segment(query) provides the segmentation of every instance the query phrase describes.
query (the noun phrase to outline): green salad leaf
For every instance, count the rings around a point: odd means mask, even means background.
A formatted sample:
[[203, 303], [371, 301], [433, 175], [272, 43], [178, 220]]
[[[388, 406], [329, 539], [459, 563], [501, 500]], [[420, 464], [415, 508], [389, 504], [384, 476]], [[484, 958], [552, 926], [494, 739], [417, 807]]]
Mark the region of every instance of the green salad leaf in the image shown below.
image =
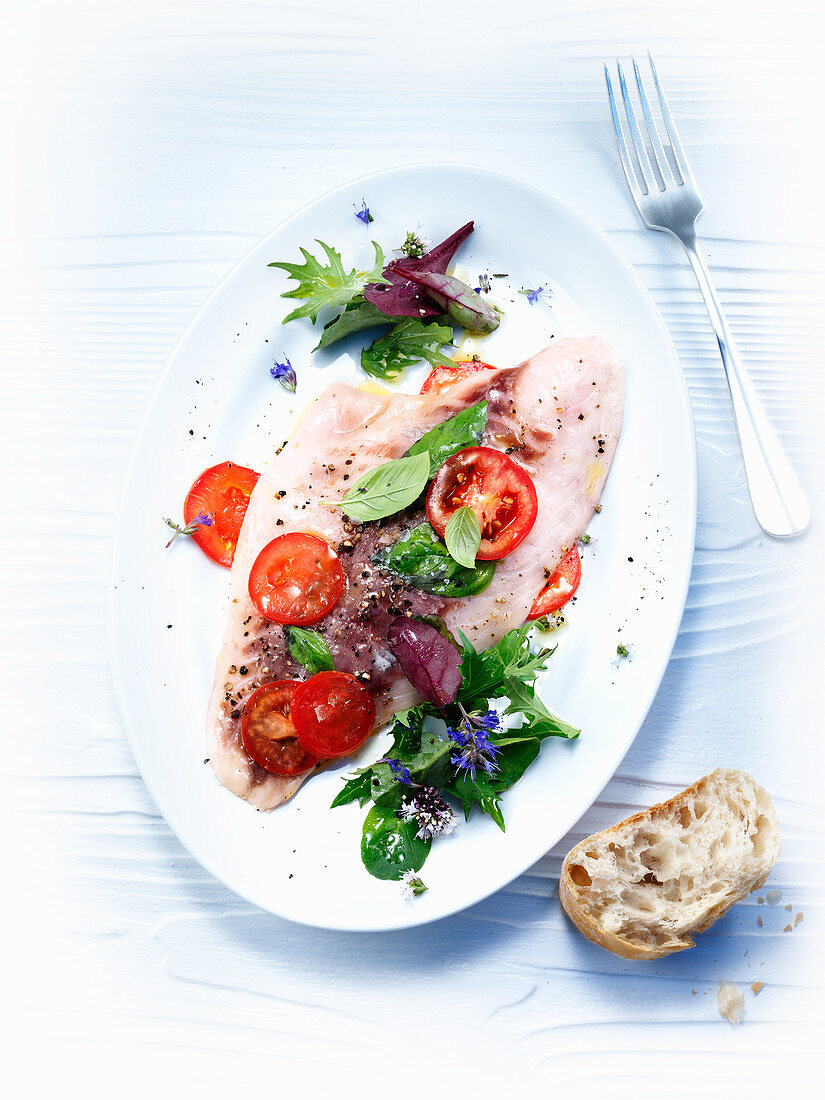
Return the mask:
[[419, 497], [428, 480], [430, 463], [428, 452], [405, 457], [387, 462], [370, 471], [358, 479], [339, 502], [324, 502], [335, 503], [352, 519], [358, 522], [369, 522], [387, 517], [410, 506]]
[[375, 265], [371, 271], [345, 271], [340, 254], [332, 247], [319, 240], [319, 244], [325, 253], [328, 263], [324, 264], [304, 248], [299, 248], [305, 262], [301, 264], [285, 262], [271, 262], [268, 266], [282, 269], [299, 284], [294, 289], [284, 292], [281, 297], [307, 300], [285, 317], [283, 323], [302, 317], [310, 317], [315, 324], [319, 313], [324, 308], [345, 306], [362, 293], [366, 284], [387, 282], [383, 276], [384, 260], [383, 251], [376, 242], [372, 242], [375, 252]]
[[568, 724], [548, 710], [532, 686], [523, 681], [511, 678], [508, 683], [508, 696], [510, 701], [505, 713], [512, 714], [523, 714], [525, 721], [519, 730], [529, 730], [531, 736], [543, 740], [547, 737], [560, 737], [566, 739], [577, 739], [581, 730]]
[[486, 426], [488, 407], [486, 400], [464, 409], [427, 432], [408, 450], [407, 454], [416, 454], [426, 450], [430, 453], [430, 477], [434, 476], [441, 465], [450, 457], [465, 448], [478, 445], [482, 440]]
[[478, 805], [481, 811], [491, 816], [500, 828], [505, 832], [505, 824], [500, 805], [501, 794], [515, 783], [535, 760], [540, 752], [540, 741], [532, 737], [506, 737], [493, 739], [497, 752], [497, 770], [491, 775], [479, 770], [474, 777], [464, 770], [444, 789], [460, 801], [467, 819], [474, 805]]
[[[462, 685], [454, 702], [440, 710], [426, 702], [396, 716], [390, 729], [392, 744], [383, 757], [348, 779], [332, 806], [358, 801], [361, 806], [374, 803], [364, 824], [361, 852], [365, 868], [376, 877], [399, 880], [405, 872], [419, 870], [427, 856], [432, 837], [452, 828], [452, 810], [445, 797], [459, 802], [467, 819], [475, 807], [492, 818], [503, 831], [506, 827], [501, 806], [502, 794], [517, 782], [538, 757], [542, 741], [549, 737], [576, 738], [579, 731], [550, 712], [535, 692], [535, 679], [551, 656], [551, 650], [531, 651], [529, 638], [530, 622], [509, 632], [495, 645], [479, 653], [462, 633]], [[502, 714], [521, 716], [522, 724], [510, 729], [501, 720]], [[504, 701], [504, 707], [489, 707], [492, 700]], [[428, 838], [422, 841], [417, 832]]]
[[456, 598], [474, 595], [486, 589], [492, 581], [496, 566], [494, 561], [477, 562], [473, 568], [467, 568], [455, 560], [429, 523], [425, 522], [409, 530], [401, 539], [377, 552], [372, 559], [373, 563], [382, 567], [395, 574], [412, 586], [432, 594]]
[[371, 799], [371, 780], [372, 768], [368, 767], [363, 769], [359, 769], [352, 778], [348, 779], [331, 804], [331, 808], [342, 806], [355, 801], [362, 807]]
[[431, 846], [431, 841], [419, 838], [416, 834], [418, 829], [417, 823], [401, 820], [393, 809], [375, 805], [369, 812], [364, 822], [361, 845], [361, 858], [368, 872], [378, 879], [400, 880], [407, 871], [417, 871], [423, 866]]
[[284, 629], [285, 638], [290, 655], [295, 661], [303, 666], [311, 675], [323, 671], [332, 671], [335, 667], [328, 644], [318, 631], [288, 625]]
[[399, 321], [383, 336], [374, 341], [361, 355], [361, 367], [370, 375], [386, 379], [395, 377], [408, 366], [426, 360], [434, 366], [442, 365], [455, 366], [454, 362], [440, 352], [442, 346], [452, 347], [453, 332], [450, 326], [434, 322], [426, 324], [416, 318], [409, 317]]
[[529, 637], [532, 623], [528, 622], [510, 631], [495, 645], [478, 653], [468, 638], [459, 631], [459, 638], [463, 647], [461, 669], [463, 681], [462, 698], [474, 703], [507, 695], [510, 684], [534, 679], [537, 673], [544, 670], [553, 650], [544, 649], [535, 654], [530, 648]]
[[313, 351], [325, 348], [348, 336], [368, 328], [393, 324], [395, 319], [389, 317], [376, 307], [359, 296], [351, 301], [344, 311], [325, 325], [320, 339]]

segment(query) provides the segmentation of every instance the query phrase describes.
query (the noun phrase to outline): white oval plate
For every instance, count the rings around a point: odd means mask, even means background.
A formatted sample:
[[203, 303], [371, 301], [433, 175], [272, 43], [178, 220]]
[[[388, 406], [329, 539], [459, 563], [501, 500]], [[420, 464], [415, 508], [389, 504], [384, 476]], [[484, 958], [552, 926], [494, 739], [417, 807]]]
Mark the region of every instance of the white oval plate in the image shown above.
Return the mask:
[[[110, 636], [115, 681], [123, 717], [141, 773], [167, 821], [196, 859], [234, 891], [275, 914], [311, 925], [341, 929], [376, 930], [418, 925], [464, 909], [516, 878], [565, 834], [608, 782], [642, 723], [663, 675], [681, 618], [692, 560], [696, 506], [695, 447], [686, 389], [672, 343], [647, 292], [604, 234], [575, 210], [530, 185], [478, 167], [423, 166], [377, 174], [341, 187], [296, 213], [246, 256], [217, 288], [182, 339], [158, 386], [136, 446], [119, 513], [112, 558]], [[318, 333], [305, 321], [280, 325], [292, 304], [278, 295], [291, 284], [268, 261], [293, 259], [317, 238], [335, 245], [348, 265], [366, 266], [374, 237], [389, 253], [416, 224], [436, 242], [473, 217], [477, 229], [458, 255], [461, 267], [473, 280], [480, 272], [509, 273], [509, 280], [494, 280], [491, 297], [507, 309], [504, 324], [481, 346], [485, 357], [500, 366], [512, 365], [560, 335], [598, 334], [611, 342], [626, 360], [628, 387], [623, 435], [584, 557], [582, 586], [541, 689], [547, 705], [583, 730], [579, 741], [545, 741], [539, 760], [504, 798], [505, 834], [489, 818], [475, 817], [433, 848], [422, 874], [430, 890], [412, 903], [403, 901], [398, 885], [370, 878], [360, 863], [359, 840], [364, 812], [357, 805], [328, 809], [353, 761], [314, 777], [289, 804], [261, 814], [220, 787], [204, 760], [206, 704], [223, 627], [228, 575], [182, 538], [167, 552], [162, 515], [180, 516], [185, 491], [202, 468], [228, 458], [261, 470], [310, 399], [335, 377], [364, 382], [355, 358], [360, 341], [311, 357]], [[270, 376], [269, 367], [286, 353], [298, 371], [298, 394], [290, 398]], [[518, 288], [552, 287], [550, 299], [531, 304]], [[364, 196], [376, 220], [366, 228], [353, 214]], [[404, 389], [418, 389], [422, 367], [402, 381]], [[361, 763], [380, 754], [375, 739], [362, 752]], [[630, 647], [630, 659], [617, 660], [619, 642]]]

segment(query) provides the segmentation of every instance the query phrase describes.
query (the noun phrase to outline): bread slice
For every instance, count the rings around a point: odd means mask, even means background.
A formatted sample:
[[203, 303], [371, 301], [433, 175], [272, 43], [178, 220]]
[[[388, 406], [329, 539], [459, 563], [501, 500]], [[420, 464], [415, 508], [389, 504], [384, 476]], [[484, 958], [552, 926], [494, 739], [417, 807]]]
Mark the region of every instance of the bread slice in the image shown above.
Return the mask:
[[654, 959], [694, 946], [693, 934], [704, 931], [734, 904], [765, 883], [780, 851], [780, 826], [768, 793], [744, 772], [720, 768], [672, 798], [577, 843], [564, 860], [559, 883], [560, 900], [566, 913], [589, 940], [627, 959]]

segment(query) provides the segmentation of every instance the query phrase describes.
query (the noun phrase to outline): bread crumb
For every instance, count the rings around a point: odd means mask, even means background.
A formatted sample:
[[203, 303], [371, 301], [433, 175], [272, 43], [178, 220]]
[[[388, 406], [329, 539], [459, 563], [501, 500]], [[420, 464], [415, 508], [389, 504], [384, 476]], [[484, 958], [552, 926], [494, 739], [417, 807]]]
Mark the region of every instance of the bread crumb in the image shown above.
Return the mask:
[[760, 915], [757, 918], [757, 923], [758, 927], [762, 928], [763, 926], [763, 921]]
[[757, 981], [751, 984], [751, 988], [753, 995], [756, 996], [759, 994], [764, 987], [764, 983], [761, 981]]
[[734, 1024], [742, 1023], [744, 1016], [744, 996], [732, 982], [721, 983], [717, 992], [717, 1005], [720, 1014]]
[[785, 907], [784, 907], [786, 911], [792, 911], [792, 903], [791, 905], [790, 903], [785, 905]]
[[757, 903], [761, 905], [765, 903], [765, 898], [761, 895], [757, 897]]
[[794, 927], [798, 926], [804, 918], [803, 912], [799, 911], [796, 915], [794, 922]]
[[790, 923], [784, 927], [783, 932], [788, 932], [792, 931], [793, 927]]
[[780, 901], [783, 895], [782, 889], [772, 888], [766, 892], [766, 897], [769, 904], [774, 905]]

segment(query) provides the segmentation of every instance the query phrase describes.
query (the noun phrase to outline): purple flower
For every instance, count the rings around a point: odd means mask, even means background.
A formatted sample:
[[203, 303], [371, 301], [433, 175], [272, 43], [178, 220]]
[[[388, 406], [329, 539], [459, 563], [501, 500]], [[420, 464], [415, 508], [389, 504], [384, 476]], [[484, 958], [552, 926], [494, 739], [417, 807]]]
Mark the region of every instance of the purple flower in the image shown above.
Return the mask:
[[184, 525], [179, 524], [169, 518], [164, 517], [164, 521], [170, 529], [174, 532], [171, 539], [167, 543], [165, 548], [169, 548], [179, 536], [190, 536], [194, 535], [200, 526], [211, 527], [214, 523], [214, 516], [210, 513], [202, 511], [188, 524]]
[[459, 751], [450, 755], [451, 763], [460, 771], [468, 771], [474, 781], [477, 769], [483, 769], [488, 775], [499, 769], [495, 760], [500, 750], [490, 742], [488, 733], [483, 729], [474, 727], [468, 718], [463, 718], [455, 729], [448, 727], [447, 731], [451, 741], [459, 747]]
[[397, 814], [401, 819], [407, 821], [415, 821], [419, 826], [416, 836], [421, 839], [432, 839], [440, 835], [449, 835], [455, 826], [456, 820], [454, 812], [435, 787], [425, 785], [403, 802]]
[[475, 726], [481, 729], [491, 731], [498, 731], [501, 725], [499, 715], [494, 709], [490, 708], [483, 716], [472, 715], [470, 719]]
[[370, 224], [374, 220], [364, 199], [362, 197], [362, 204], [360, 209], [356, 210], [355, 216], [366, 225]]
[[276, 361], [274, 366], [270, 370], [271, 375], [287, 391], [291, 393], [295, 393], [297, 384], [297, 378], [296, 373], [289, 360], [286, 356], [283, 363]]
[[545, 287], [538, 287], [538, 288], [526, 291], [529, 304], [533, 305], [540, 301], [545, 293]]
[[408, 768], [401, 765], [399, 760], [391, 758], [384, 758], [393, 774], [399, 782], [408, 786], [413, 786]]

